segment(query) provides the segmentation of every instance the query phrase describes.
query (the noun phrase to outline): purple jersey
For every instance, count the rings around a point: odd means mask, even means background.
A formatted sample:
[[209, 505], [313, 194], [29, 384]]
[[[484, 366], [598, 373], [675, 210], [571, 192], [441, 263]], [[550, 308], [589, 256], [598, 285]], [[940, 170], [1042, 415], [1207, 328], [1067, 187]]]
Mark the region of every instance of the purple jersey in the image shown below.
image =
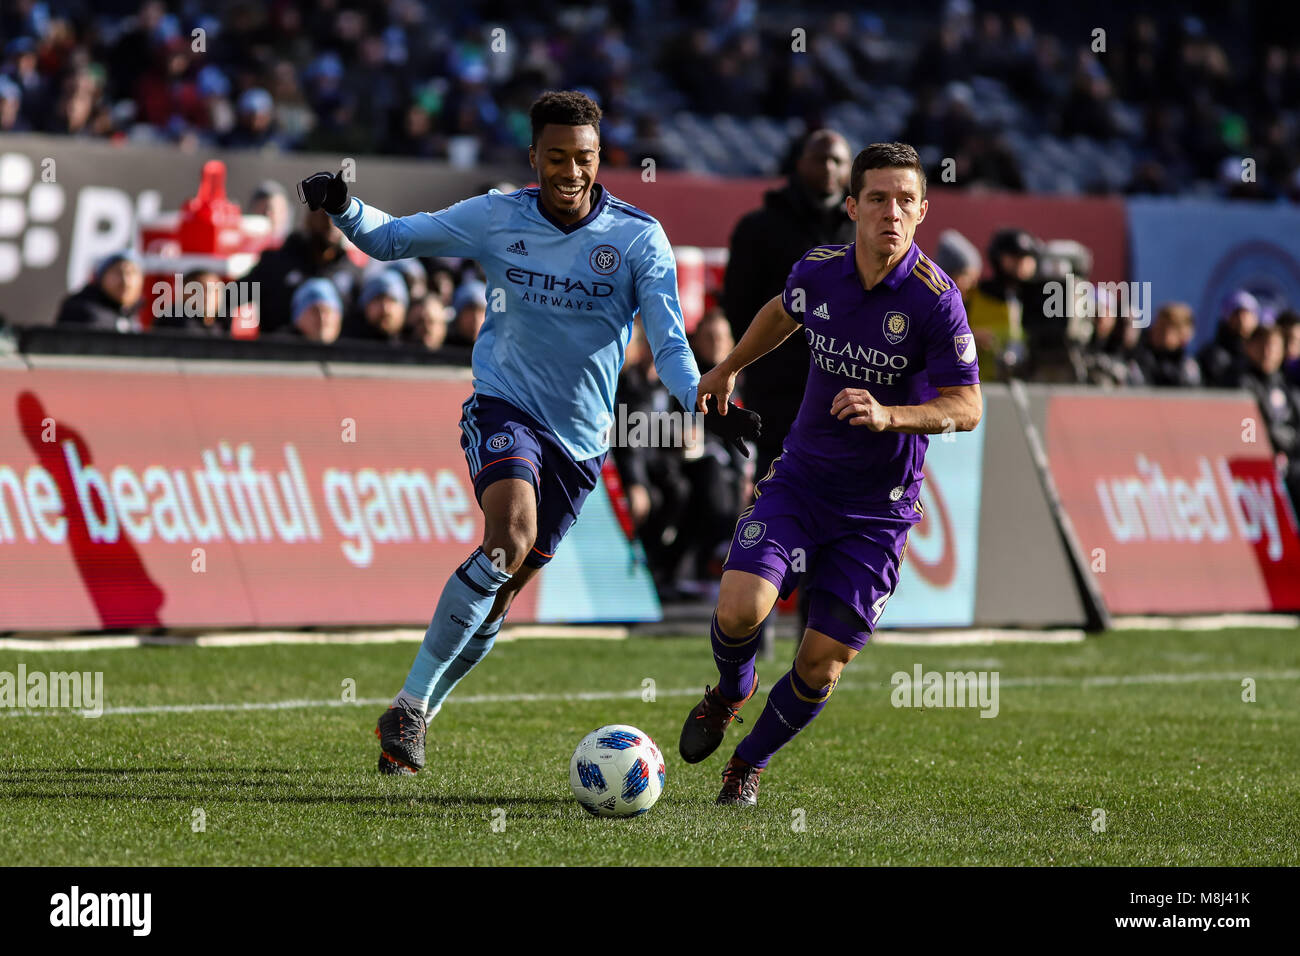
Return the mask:
[[864, 289], [855, 268], [855, 244], [815, 247], [793, 266], [781, 299], [786, 312], [799, 323], [811, 354], [809, 377], [802, 404], [784, 445], [783, 466], [826, 494], [861, 504], [910, 503], [918, 497], [928, 436], [889, 431], [877, 432], [830, 415], [833, 398], [844, 388], [865, 388], [881, 405], [917, 405], [938, 396], [937, 387], [979, 384], [975, 344], [956, 284], [924, 255], [914, 242], [898, 265], [870, 290]]

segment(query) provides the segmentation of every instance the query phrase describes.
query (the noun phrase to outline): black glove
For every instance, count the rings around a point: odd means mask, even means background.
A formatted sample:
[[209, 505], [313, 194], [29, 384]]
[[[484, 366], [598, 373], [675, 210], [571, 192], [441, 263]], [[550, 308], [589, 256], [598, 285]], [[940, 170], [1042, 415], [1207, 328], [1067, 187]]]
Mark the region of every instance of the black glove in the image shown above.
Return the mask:
[[340, 174], [332, 174], [325, 172], [319, 172], [301, 181], [297, 187], [300, 200], [308, 205], [310, 210], [324, 209], [327, 213], [338, 215], [346, 211], [349, 201], [347, 186]]
[[729, 402], [728, 413], [724, 416], [716, 408], [714, 403], [710, 403], [705, 413], [703, 427], [726, 440], [729, 444], [748, 458], [750, 453], [745, 441], [756, 441], [761, 433], [761, 417], [756, 412], [740, 407], [733, 402]]

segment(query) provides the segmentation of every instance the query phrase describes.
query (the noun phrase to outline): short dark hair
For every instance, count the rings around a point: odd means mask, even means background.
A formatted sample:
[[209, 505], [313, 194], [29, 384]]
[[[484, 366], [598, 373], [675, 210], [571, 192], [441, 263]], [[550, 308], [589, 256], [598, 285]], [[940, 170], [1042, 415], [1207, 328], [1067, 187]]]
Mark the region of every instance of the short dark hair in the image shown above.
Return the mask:
[[545, 125], [550, 124], [573, 126], [593, 125], [599, 139], [602, 110], [596, 102], [580, 91], [545, 91], [531, 106], [529, 112], [533, 146], [537, 143]]
[[851, 169], [850, 187], [851, 195], [857, 200], [862, 189], [866, 171], [871, 169], [892, 168], [914, 169], [920, 182], [921, 198], [925, 198], [927, 186], [926, 175], [919, 156], [913, 147], [904, 143], [893, 143], [874, 143], [861, 150], [856, 156]]
[[1251, 345], [1264, 341], [1275, 336], [1282, 337], [1282, 330], [1275, 325], [1267, 325], [1259, 324], [1247, 339], [1247, 343]]

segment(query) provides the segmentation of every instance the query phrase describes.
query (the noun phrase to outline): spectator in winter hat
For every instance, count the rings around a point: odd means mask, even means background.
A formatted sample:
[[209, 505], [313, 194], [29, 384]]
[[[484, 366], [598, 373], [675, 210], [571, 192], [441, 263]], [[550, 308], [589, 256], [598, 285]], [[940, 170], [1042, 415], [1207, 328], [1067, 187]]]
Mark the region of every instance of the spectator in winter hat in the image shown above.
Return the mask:
[[[238, 307], [237, 301], [232, 302], [227, 293], [228, 288], [221, 274], [209, 268], [198, 268], [185, 275], [179, 289], [172, 283], [166, 299], [156, 297], [153, 304], [154, 310], [153, 330], [168, 330], [217, 337], [229, 336], [233, 316]], [[165, 303], [169, 304], [167, 308], [159, 309]]]
[[140, 259], [134, 251], [127, 250], [107, 255], [97, 264], [91, 281], [76, 293], [67, 297], [62, 304], [56, 320], [57, 325], [71, 326], [121, 332], [138, 332], [143, 328], [135, 311], [140, 301], [143, 285], [143, 276]]
[[1216, 330], [1215, 338], [1198, 352], [1197, 358], [1201, 368], [1203, 384], [1210, 387], [1235, 388], [1240, 387], [1247, 364], [1245, 344], [1259, 324], [1259, 302], [1246, 290], [1236, 290], [1225, 299], [1222, 310], [1223, 317]]
[[473, 345], [486, 316], [487, 296], [487, 287], [483, 282], [473, 279], [464, 282], [457, 288], [452, 305], [454, 316], [451, 330], [448, 336], [448, 342], [452, 344]]
[[409, 296], [412, 302], [425, 296], [429, 290], [428, 274], [422, 262], [417, 258], [404, 258], [390, 261], [387, 265], [389, 269], [393, 269], [401, 273], [406, 283]]
[[236, 127], [223, 138], [222, 145], [228, 148], [260, 148], [274, 143], [274, 105], [271, 95], [264, 89], [256, 87], [244, 91], [238, 99]]
[[967, 300], [979, 279], [983, 265], [981, 256], [975, 245], [955, 229], [947, 229], [940, 234], [934, 259], [939, 268], [953, 279], [960, 292], [963, 302]]
[[1182, 387], [1200, 385], [1200, 369], [1198, 363], [1186, 350], [1194, 335], [1194, 317], [1190, 306], [1180, 302], [1165, 303], [1158, 309], [1153, 323], [1143, 334], [1133, 357], [1141, 373], [1143, 385], [1158, 387], [1173, 386]]
[[339, 338], [342, 324], [342, 302], [334, 283], [325, 278], [313, 278], [302, 283], [291, 300], [292, 334], [313, 342], [332, 344]]
[[405, 281], [399, 271], [386, 268], [374, 274], [364, 282], [358, 301], [358, 306], [344, 324], [342, 337], [347, 338], [386, 342], [394, 344], [400, 342], [410, 296]]
[[0, 76], [0, 132], [22, 132], [30, 130], [30, 124], [21, 116], [22, 96], [22, 89], [8, 77]]
[[1244, 347], [1246, 362], [1241, 385], [1253, 395], [1261, 410], [1286, 485], [1294, 503], [1300, 500], [1300, 395], [1290, 388], [1281, 369], [1285, 354], [1283, 335], [1279, 327], [1259, 325], [1253, 330]]
[[404, 334], [406, 340], [429, 351], [435, 351], [443, 346], [447, 336], [449, 310], [437, 296], [430, 292], [420, 298], [413, 299], [407, 313], [407, 322]]

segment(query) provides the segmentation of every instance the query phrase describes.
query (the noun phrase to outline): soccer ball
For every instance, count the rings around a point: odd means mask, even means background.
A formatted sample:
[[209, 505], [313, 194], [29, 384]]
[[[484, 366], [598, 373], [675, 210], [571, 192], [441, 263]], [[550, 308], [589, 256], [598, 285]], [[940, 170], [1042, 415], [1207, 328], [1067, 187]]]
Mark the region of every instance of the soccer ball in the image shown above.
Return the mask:
[[576, 799], [591, 815], [621, 817], [643, 815], [653, 806], [663, 791], [666, 778], [664, 758], [650, 736], [632, 726], [613, 724], [591, 731], [578, 745], [570, 761], [570, 784]]

